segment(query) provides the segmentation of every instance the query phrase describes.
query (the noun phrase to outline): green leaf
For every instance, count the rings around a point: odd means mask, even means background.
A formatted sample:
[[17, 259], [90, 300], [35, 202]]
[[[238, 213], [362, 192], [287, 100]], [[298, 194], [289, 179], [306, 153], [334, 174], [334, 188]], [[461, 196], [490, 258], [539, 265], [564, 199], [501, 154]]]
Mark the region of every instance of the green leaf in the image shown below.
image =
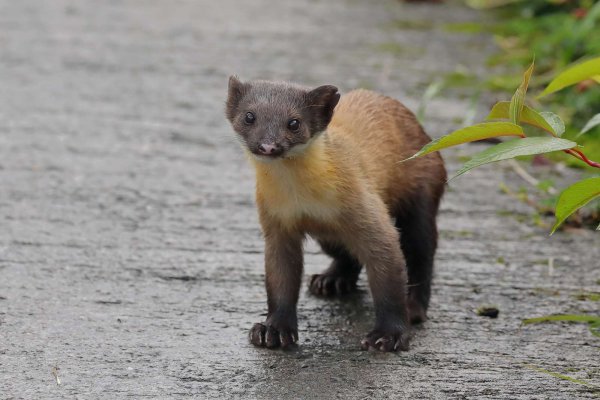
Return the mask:
[[542, 368], [535, 365], [524, 363], [523, 365], [528, 368], [538, 372], [546, 374], [556, 378], [568, 381], [574, 383], [578, 384], [583, 385], [590, 388], [594, 391], [600, 390], [600, 388], [583, 380], [574, 378], [569, 376]]
[[[557, 114], [546, 112], [539, 113], [535, 110], [525, 105], [524, 105], [519, 123], [525, 123], [542, 129], [557, 136], [561, 136], [564, 131], [564, 123]], [[510, 103], [505, 101], [506, 102], [499, 102], [495, 104], [486, 119], [509, 119], [509, 109]]]
[[576, 137], [578, 137], [583, 134], [587, 132], [596, 126], [600, 125], [600, 113], [594, 116], [589, 120], [581, 131]]
[[482, 152], [477, 154], [462, 167], [450, 180], [455, 178], [472, 169], [481, 165], [513, 158], [519, 156], [546, 153], [554, 151], [569, 149], [578, 146], [575, 142], [563, 139], [551, 137], [533, 137], [516, 140], [513, 140], [496, 145], [487, 149]]
[[526, 319], [522, 321], [524, 325], [530, 324], [546, 322], [553, 322], [560, 321], [565, 322], [588, 323], [590, 331], [594, 335], [600, 337], [600, 316], [586, 315], [564, 314], [558, 315], [552, 315], [534, 318]]
[[539, 115], [552, 127], [554, 132], [560, 138], [565, 131], [565, 125], [562, 119], [556, 113], [545, 111], [547, 112], [540, 112]]
[[554, 78], [541, 94], [537, 97], [542, 97], [560, 90], [564, 88], [585, 80], [594, 78], [595, 76], [600, 75], [600, 57], [598, 57], [572, 66], [564, 71]]
[[529, 83], [534, 67], [534, 62], [532, 62], [529, 68], [524, 73], [522, 81], [520, 85], [515, 92], [511, 100], [509, 108], [509, 118], [513, 123], [518, 124], [521, 118], [521, 114], [523, 109], [525, 97], [528, 87]]
[[510, 102], [506, 101], [501, 101], [503, 102], [497, 102], [492, 108], [492, 109], [486, 118], [487, 120], [500, 119], [509, 119], [509, 110]]
[[482, 123], [460, 129], [431, 142], [427, 144], [414, 155], [404, 161], [406, 161], [433, 152], [446, 148], [469, 142], [500, 136], [519, 136], [523, 135], [523, 131], [520, 126], [507, 122], [489, 122], [487, 123]]
[[580, 40], [582, 40], [594, 32], [596, 32], [597, 22], [600, 18], [600, 3], [596, 2], [596, 4], [588, 9], [586, 14], [584, 18], [575, 25], [573, 31], [574, 37], [581, 38]]
[[519, 2], [525, 0], [466, 0], [466, 4], [470, 7], [477, 9], [488, 9], [492, 8], [501, 7], [513, 3]]
[[478, 33], [482, 32], [486, 28], [484, 24], [476, 22], [464, 22], [460, 23], [450, 23], [445, 25], [443, 28], [449, 32], [466, 33], [472, 33], [470, 34]]
[[422, 123], [425, 117], [425, 111], [426, 107], [431, 100], [443, 89], [444, 85], [444, 80], [436, 80], [429, 85], [426, 89], [424, 93], [418, 108], [417, 113], [417, 117], [418, 121]]
[[556, 222], [552, 229], [551, 234], [553, 234], [559, 226], [563, 223], [565, 219], [578, 209], [600, 195], [600, 177], [594, 177], [582, 180], [570, 186], [561, 193], [558, 200], [555, 212], [556, 218]]
[[525, 325], [537, 323], [548, 322], [562, 321], [563, 322], [574, 322], [591, 323], [600, 322], [600, 317], [596, 316], [585, 315], [565, 314], [560, 314], [558, 315], [552, 315], [533, 318], [526, 319], [522, 321]]

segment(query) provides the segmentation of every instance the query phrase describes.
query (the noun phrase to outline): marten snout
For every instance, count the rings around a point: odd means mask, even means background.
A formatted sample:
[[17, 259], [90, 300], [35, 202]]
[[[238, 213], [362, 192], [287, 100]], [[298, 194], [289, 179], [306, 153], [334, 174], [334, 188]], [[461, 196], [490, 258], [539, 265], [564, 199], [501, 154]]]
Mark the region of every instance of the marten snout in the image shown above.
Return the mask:
[[276, 156], [281, 155], [283, 152], [283, 147], [280, 145], [276, 143], [272, 144], [262, 143], [264, 144], [259, 144], [258, 149], [258, 150], [261, 155]]

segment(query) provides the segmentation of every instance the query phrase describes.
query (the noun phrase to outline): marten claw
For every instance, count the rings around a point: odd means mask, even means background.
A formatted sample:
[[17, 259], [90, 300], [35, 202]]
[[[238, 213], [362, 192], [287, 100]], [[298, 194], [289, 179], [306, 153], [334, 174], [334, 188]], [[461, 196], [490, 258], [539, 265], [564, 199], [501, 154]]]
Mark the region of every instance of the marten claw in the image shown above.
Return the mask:
[[316, 274], [311, 277], [309, 285], [309, 290], [312, 294], [320, 296], [330, 296], [343, 295], [349, 293], [354, 289], [355, 283], [351, 280], [344, 276], [324, 274]]
[[259, 347], [276, 348], [286, 348], [294, 344], [298, 341], [298, 336], [297, 331], [293, 330], [276, 329], [272, 325], [260, 323], [256, 323], [250, 331], [249, 337], [252, 344]]
[[407, 351], [409, 347], [408, 342], [409, 344], [408, 336], [400, 332], [389, 334], [384, 334], [378, 331], [371, 331], [361, 342], [361, 348], [364, 350], [372, 349], [384, 352], [389, 352], [401, 350], [402, 351]]

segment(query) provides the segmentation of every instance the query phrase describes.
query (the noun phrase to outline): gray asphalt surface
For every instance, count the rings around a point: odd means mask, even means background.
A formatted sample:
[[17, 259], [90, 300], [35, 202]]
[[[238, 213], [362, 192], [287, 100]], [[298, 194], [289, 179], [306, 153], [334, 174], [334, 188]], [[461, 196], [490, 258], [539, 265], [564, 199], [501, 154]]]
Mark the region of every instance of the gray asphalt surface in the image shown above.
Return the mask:
[[[359, 351], [359, 340], [372, 324], [373, 310], [364, 275], [357, 295], [344, 301], [314, 298], [303, 291], [299, 305], [300, 347], [290, 352], [259, 350], [248, 344], [247, 329], [263, 319], [266, 307], [262, 263], [262, 242], [253, 202], [253, 176], [222, 113], [228, 74], [237, 73], [243, 78], [284, 79], [311, 85], [333, 83], [344, 91], [361, 86], [379, 90], [415, 108], [425, 87], [437, 77], [460, 69], [481, 75], [492, 38], [447, 32], [445, 23], [481, 20], [482, 16], [455, 3], [443, 5], [404, 5], [396, 1], [316, 0], [274, 1], [20, 1], [0, 0], [0, 399], [76, 398], [81, 399], [145, 398], [378, 399], [391, 398], [478, 399], [482, 398], [559, 399], [594, 398], [593, 388], [554, 377], [543, 370], [565, 374], [600, 388], [599, 342], [584, 325], [548, 324], [520, 327], [523, 318], [559, 313], [598, 313], [598, 302], [577, 300], [580, 291], [600, 291], [599, 236], [595, 232], [560, 233], [550, 238], [528, 218], [531, 210], [499, 192], [502, 181], [517, 188], [524, 183], [504, 166], [491, 165], [452, 182], [441, 208], [441, 239], [429, 322], [415, 332], [409, 353], [379, 354]], [[429, 105], [425, 127], [433, 137], [457, 127], [470, 101], [446, 91]], [[307, 245], [306, 277], [323, 269], [329, 262], [312, 242]], [[444, 152], [449, 171], [457, 170], [460, 156], [482, 149], [479, 145]], [[501, 309], [498, 319], [479, 318], [473, 310], [488, 303]]]

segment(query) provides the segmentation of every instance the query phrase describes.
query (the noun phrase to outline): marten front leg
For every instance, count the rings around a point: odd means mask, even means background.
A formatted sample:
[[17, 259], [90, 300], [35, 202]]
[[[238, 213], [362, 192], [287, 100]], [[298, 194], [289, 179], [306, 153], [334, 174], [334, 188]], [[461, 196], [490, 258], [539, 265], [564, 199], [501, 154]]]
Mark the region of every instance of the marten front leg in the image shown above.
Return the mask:
[[268, 312], [267, 319], [262, 323], [255, 324], [250, 331], [250, 341], [253, 345], [270, 348], [284, 348], [298, 341], [297, 320], [296, 308], [300, 289], [303, 265], [302, 235], [289, 233], [274, 225], [270, 226], [262, 225], [265, 238], [265, 260], [266, 284], [268, 303]]
[[362, 264], [366, 265], [368, 280], [374, 302], [376, 318], [374, 329], [361, 341], [361, 347], [366, 350], [370, 348], [382, 351], [408, 350], [410, 327], [408, 320], [407, 297], [407, 275], [404, 258], [400, 249], [398, 233], [388, 216], [382, 203], [379, 207], [373, 205], [378, 201], [372, 198], [370, 205], [364, 208], [362, 215], [366, 217], [353, 226], [346, 237], [348, 247], [352, 249]]

